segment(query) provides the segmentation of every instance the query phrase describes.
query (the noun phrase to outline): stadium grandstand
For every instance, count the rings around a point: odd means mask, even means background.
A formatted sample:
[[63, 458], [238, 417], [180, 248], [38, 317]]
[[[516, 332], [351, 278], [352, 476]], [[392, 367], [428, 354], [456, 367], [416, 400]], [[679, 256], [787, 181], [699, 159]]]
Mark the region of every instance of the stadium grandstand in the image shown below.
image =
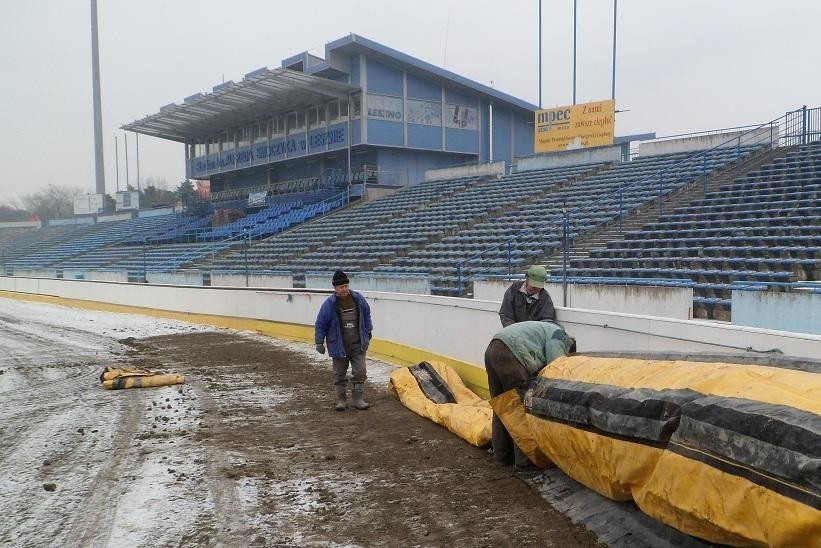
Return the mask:
[[82, 215], [35, 229], [0, 228], [0, 252], [6, 276], [214, 285], [289, 278], [293, 287], [312, 287], [313, 280], [339, 268], [367, 286], [459, 297], [477, 296], [476, 283], [491, 280], [507, 282], [535, 263], [548, 265], [556, 283], [686, 288], [692, 290], [691, 317], [731, 321], [733, 291], [818, 291], [821, 238], [821, 109], [803, 107], [760, 125], [656, 139], [651, 135], [617, 138], [602, 146], [542, 153], [534, 143], [534, 119], [539, 123], [538, 107], [352, 33], [326, 45], [324, 59], [304, 52], [283, 60], [280, 67], [255, 69], [238, 82], [229, 81], [160, 108], [157, 113], [124, 125], [123, 129], [185, 144], [187, 178], [210, 183], [210, 196], [192, 199], [179, 208]]

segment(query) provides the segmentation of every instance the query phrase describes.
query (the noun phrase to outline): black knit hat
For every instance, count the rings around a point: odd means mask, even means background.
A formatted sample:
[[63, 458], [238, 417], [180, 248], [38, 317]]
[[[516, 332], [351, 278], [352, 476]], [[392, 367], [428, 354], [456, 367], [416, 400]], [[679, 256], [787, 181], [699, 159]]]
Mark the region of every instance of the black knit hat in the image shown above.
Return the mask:
[[334, 287], [342, 285], [346, 285], [350, 283], [347, 275], [343, 272], [338, 270], [333, 275], [332, 284]]

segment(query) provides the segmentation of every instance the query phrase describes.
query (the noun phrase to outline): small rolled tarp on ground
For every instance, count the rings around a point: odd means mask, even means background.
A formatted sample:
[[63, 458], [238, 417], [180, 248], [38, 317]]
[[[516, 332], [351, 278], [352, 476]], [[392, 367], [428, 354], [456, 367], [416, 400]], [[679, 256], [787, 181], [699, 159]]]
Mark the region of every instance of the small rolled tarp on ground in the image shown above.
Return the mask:
[[481, 447], [489, 444], [491, 439], [491, 421], [493, 412], [489, 403], [468, 389], [454, 370], [444, 363], [432, 361], [405, 368], [399, 368], [393, 371], [390, 378], [391, 388], [398, 396], [402, 404], [416, 413], [433, 421], [474, 445]]
[[101, 374], [100, 379], [103, 387], [107, 389], [122, 389], [165, 386], [185, 383], [185, 377], [181, 375], [167, 374], [158, 374], [144, 369], [134, 368], [115, 368], [108, 365]]
[[731, 545], [821, 546], [821, 369], [811, 365], [796, 369], [767, 365], [752, 365], [675, 360], [651, 360], [577, 355], [556, 359], [524, 387], [504, 393], [491, 402], [517, 443], [537, 464], [554, 463], [568, 475], [601, 494], [615, 500], [633, 500], [644, 512], [679, 530], [715, 543]]

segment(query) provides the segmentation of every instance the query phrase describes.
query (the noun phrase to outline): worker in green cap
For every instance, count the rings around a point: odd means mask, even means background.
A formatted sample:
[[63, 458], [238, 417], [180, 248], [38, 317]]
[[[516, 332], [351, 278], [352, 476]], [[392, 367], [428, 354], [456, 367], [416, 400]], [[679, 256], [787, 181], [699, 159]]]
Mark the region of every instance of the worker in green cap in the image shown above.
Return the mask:
[[555, 308], [549, 295], [544, 288], [547, 272], [544, 266], [534, 265], [527, 270], [525, 280], [514, 282], [507, 290], [503, 298], [499, 312], [500, 318], [503, 328], [518, 322], [529, 321], [550, 321], [555, 320]]

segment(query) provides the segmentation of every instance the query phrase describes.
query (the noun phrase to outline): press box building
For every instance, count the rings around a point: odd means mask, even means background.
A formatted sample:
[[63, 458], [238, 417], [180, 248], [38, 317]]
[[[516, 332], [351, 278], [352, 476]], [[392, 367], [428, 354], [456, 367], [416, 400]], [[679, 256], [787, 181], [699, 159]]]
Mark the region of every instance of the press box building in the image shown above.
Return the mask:
[[262, 68], [249, 73], [239, 82], [229, 81], [215, 86], [210, 93], [196, 93], [179, 104], [167, 104], [157, 113], [123, 126], [126, 130], [186, 144], [186, 177], [210, 180], [212, 192], [267, 184], [333, 173], [347, 175], [366, 166], [374, 173], [383, 174], [381, 182], [392, 184], [414, 183], [422, 180], [427, 169], [482, 162], [504, 160], [533, 153], [533, 123], [536, 106], [352, 33], [325, 45], [325, 60], [305, 52], [283, 60], [279, 69]]

